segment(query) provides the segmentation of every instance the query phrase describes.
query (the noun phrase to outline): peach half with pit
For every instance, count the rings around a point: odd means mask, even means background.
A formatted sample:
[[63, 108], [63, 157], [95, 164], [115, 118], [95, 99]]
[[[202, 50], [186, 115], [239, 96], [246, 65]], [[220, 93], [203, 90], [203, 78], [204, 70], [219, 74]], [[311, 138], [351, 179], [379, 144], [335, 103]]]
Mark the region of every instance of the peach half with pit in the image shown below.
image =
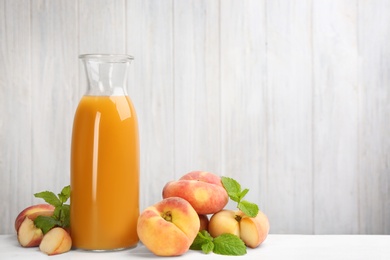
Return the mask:
[[221, 179], [219, 176], [210, 172], [202, 171], [193, 171], [186, 174], [176, 181], [169, 182], [164, 186], [162, 194], [163, 198], [176, 197], [180, 197], [188, 201], [193, 207], [198, 214], [213, 214], [223, 209], [228, 202], [229, 197], [225, 189], [222, 184]]
[[179, 197], [169, 197], [171, 198], [166, 198], [152, 206], [147, 207], [139, 216], [137, 226], [137, 231], [140, 241], [153, 253], [158, 256], [176, 256], [181, 255], [188, 251], [200, 228], [200, 221], [198, 215], [189, 202]]

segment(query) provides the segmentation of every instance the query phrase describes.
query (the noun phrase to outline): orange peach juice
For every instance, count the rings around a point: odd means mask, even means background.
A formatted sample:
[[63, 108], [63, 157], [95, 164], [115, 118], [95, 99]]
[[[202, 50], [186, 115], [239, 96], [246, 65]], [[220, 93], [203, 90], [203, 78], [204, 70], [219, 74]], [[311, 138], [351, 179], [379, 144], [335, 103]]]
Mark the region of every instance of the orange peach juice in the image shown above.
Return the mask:
[[139, 213], [139, 151], [137, 118], [134, 108], [128, 96], [84, 96], [79, 103], [74, 119], [71, 154], [71, 200], [70, 204], [71, 220], [71, 231], [72, 243], [75, 248], [90, 250], [112, 250], [137, 246], [138, 239], [136, 230], [137, 220]]

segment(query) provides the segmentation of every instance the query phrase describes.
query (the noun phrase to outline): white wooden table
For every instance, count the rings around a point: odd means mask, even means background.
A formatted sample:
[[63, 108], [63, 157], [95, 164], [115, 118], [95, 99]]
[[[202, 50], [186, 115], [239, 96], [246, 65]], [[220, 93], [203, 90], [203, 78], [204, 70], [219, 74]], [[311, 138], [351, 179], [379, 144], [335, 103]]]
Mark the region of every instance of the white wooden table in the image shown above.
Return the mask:
[[[231, 259], [259, 259], [263, 260], [276, 259], [336, 259], [344, 259], [342, 260], [357, 259], [386, 260], [390, 259], [390, 235], [272, 235], [271, 233], [263, 244], [258, 249], [248, 249], [247, 254], [243, 256], [230, 258]], [[40, 259], [80, 259], [84, 260], [93, 259], [153, 259], [162, 258], [152, 255], [142, 244], [134, 249], [115, 252], [110, 252], [98, 253], [73, 250], [64, 254], [49, 257], [40, 252], [38, 248], [23, 248], [19, 246], [15, 235], [0, 235], [0, 260], [13, 259], [27, 259], [31, 260]], [[162, 259], [182, 259], [195, 260], [201, 257], [205, 260], [210, 259], [225, 259], [228, 257], [214, 254], [205, 255], [199, 251], [190, 251], [179, 257], [166, 257]]]

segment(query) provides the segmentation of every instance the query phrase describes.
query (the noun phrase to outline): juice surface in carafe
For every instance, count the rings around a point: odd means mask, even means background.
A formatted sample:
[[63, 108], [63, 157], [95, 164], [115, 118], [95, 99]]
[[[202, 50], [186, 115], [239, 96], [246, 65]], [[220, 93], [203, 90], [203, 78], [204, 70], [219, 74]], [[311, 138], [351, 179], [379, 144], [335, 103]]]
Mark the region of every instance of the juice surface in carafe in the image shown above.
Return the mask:
[[112, 250], [137, 246], [138, 239], [136, 229], [139, 212], [139, 170], [138, 129], [136, 114], [132, 104], [128, 96], [84, 96], [80, 102], [75, 115], [73, 128], [71, 162], [71, 232], [73, 247], [90, 250]]

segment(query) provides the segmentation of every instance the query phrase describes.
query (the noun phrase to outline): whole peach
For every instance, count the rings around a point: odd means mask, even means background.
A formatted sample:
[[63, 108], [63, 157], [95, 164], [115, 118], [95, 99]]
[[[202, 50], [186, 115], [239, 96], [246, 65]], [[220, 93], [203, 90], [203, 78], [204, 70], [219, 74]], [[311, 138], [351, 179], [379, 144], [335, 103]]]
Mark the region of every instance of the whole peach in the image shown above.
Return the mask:
[[186, 200], [191, 204], [198, 214], [213, 214], [223, 209], [228, 202], [229, 197], [221, 182], [221, 178], [213, 173], [202, 171], [194, 171], [186, 174], [177, 181], [173, 181], [169, 182], [164, 186], [162, 194], [163, 198], [176, 197], [180, 197]]
[[159, 256], [176, 256], [181, 255], [188, 251], [199, 230], [200, 222], [198, 215], [189, 202], [179, 197], [171, 197], [162, 200], [154, 205], [147, 208], [142, 212], [138, 219], [137, 228], [137, 232], [140, 240], [150, 251]]
[[206, 230], [208, 230], [209, 219], [207, 215], [202, 214], [200, 215], [199, 216], [200, 222], [200, 226], [199, 231], [204, 230], [208, 231]]

